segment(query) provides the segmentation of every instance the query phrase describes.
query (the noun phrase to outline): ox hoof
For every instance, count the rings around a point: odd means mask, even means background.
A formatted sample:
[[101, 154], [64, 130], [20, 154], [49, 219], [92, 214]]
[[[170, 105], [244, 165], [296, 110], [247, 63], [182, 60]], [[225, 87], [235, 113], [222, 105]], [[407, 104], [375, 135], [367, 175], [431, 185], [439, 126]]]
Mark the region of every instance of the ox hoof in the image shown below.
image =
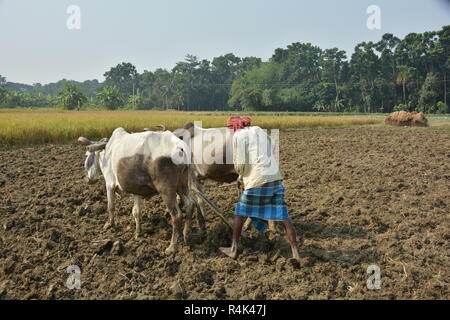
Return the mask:
[[141, 236], [141, 231], [139, 230], [140, 231], [136, 231], [134, 237], [135, 240], [138, 240]]
[[171, 255], [175, 253], [176, 251], [176, 247], [171, 245], [172, 246], [170, 246], [165, 250], [165, 254], [167, 255]]
[[198, 224], [200, 230], [202, 230], [206, 231], [206, 222], [204, 221], [199, 221]]
[[190, 241], [190, 235], [185, 235], [183, 236], [184, 244], [187, 245], [188, 245]]
[[199, 231], [202, 233], [206, 233], [207, 231], [206, 224], [201, 225], [199, 227]]
[[229, 257], [233, 259], [236, 259], [237, 257], [237, 250], [234, 250], [233, 252], [232, 248], [228, 247], [220, 247], [219, 250], [224, 254]]

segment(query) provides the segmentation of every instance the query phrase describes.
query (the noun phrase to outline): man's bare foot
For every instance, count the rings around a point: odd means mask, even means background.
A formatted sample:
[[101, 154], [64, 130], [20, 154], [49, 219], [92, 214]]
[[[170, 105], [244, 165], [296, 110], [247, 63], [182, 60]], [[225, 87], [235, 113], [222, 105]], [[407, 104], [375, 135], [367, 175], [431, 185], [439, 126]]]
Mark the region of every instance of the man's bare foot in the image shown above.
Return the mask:
[[237, 257], [237, 249], [232, 250], [232, 248], [230, 247], [220, 247], [219, 250], [223, 253], [229, 257], [233, 259], [236, 259]]

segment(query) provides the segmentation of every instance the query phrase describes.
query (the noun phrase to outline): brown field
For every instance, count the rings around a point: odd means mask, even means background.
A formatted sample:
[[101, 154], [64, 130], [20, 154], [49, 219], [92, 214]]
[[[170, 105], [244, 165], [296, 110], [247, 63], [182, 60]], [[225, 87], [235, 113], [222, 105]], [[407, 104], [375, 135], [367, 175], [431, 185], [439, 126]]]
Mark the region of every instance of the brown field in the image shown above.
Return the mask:
[[[257, 237], [252, 231], [242, 238], [239, 259], [234, 261], [221, 255], [217, 248], [230, 242], [229, 231], [212, 212], [208, 213], [208, 235], [202, 239], [195, 223], [190, 245], [181, 247], [177, 255], [167, 257], [162, 253], [169, 243], [171, 228], [160, 198], [147, 201], [143, 221], [143, 238], [134, 241], [134, 221], [131, 214], [132, 200], [127, 195], [118, 201], [117, 226], [114, 230], [101, 230], [107, 218], [104, 185], [88, 186], [83, 183], [84, 148], [74, 145], [51, 145], [0, 150], [0, 298], [5, 299], [450, 299], [450, 242], [450, 130], [367, 127], [359, 128], [291, 131], [281, 133], [281, 168], [285, 179], [286, 199], [298, 235], [302, 240], [300, 269], [289, 258], [291, 252], [283, 235], [264, 235]], [[237, 199], [235, 188], [208, 182], [205, 192], [222, 208], [231, 212]], [[80, 290], [66, 289], [66, 267], [77, 264], [82, 269]], [[366, 287], [367, 267], [376, 263], [381, 269], [381, 290], [370, 290]], [[117, 252], [101, 245], [106, 238], [123, 244], [123, 252]], [[170, 289], [176, 281], [178, 290]]]

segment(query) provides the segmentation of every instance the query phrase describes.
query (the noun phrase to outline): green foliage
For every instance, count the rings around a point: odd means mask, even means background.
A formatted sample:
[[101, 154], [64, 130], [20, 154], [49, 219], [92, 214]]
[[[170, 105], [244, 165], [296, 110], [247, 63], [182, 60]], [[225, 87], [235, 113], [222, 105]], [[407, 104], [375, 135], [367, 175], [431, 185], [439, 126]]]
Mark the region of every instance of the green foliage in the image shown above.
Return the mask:
[[402, 66], [398, 66], [398, 71], [396, 80], [396, 84], [402, 86], [403, 97], [403, 101], [405, 105], [407, 103], [406, 96], [406, 85], [413, 76], [416, 69], [412, 67]]
[[124, 102], [124, 99], [118, 87], [114, 86], [104, 86], [97, 94], [97, 99], [100, 106], [109, 110], [115, 110], [122, 106]]
[[113, 87], [117, 87], [119, 90], [122, 96], [127, 97], [135, 94], [136, 87], [138, 74], [135, 66], [130, 63], [122, 63], [112, 68], [104, 74], [105, 79], [104, 86]]
[[[257, 68], [237, 79], [233, 83], [229, 105], [235, 109], [247, 109], [250, 102], [255, 104], [250, 95], [254, 88], [263, 89], [262, 105], [255, 105], [256, 109], [273, 110], [322, 111], [391, 112], [400, 102], [412, 109], [423, 109], [427, 112], [437, 112], [436, 101], [440, 99], [445, 103], [448, 95], [447, 83], [450, 72], [450, 26], [445, 26], [441, 31], [419, 34], [411, 33], [402, 40], [388, 33], [378, 42], [363, 42], [357, 45], [351, 59], [347, 62], [345, 53], [335, 48], [323, 50], [310, 44], [294, 43], [284, 49], [278, 48], [268, 63], [264, 63]], [[431, 71], [435, 76], [426, 76]], [[419, 106], [424, 102], [424, 107]]]
[[263, 108], [268, 108], [272, 107], [275, 103], [276, 99], [275, 95], [275, 91], [272, 89], [266, 89], [262, 91], [261, 104], [265, 107]]
[[7, 94], [8, 93], [5, 87], [6, 82], [6, 78], [0, 75], [0, 106], [6, 102]]
[[95, 97], [97, 91], [101, 85], [98, 80], [87, 80], [83, 82], [79, 82], [71, 80], [62, 79], [60, 81], [43, 85], [39, 83], [37, 83], [30, 85], [9, 82], [5, 84], [5, 88], [9, 91], [15, 91], [33, 94], [52, 95], [56, 95], [60, 92], [64, 90], [64, 84], [68, 83], [72, 84], [80, 88], [81, 93], [82, 93], [87, 97]]
[[344, 110], [343, 111], [347, 113], [363, 113], [363, 107], [362, 107], [358, 105], [354, 106], [348, 106], [344, 107]]
[[4, 102], [5, 103], [7, 95], [7, 91], [2, 84], [1, 86], [0, 84], [0, 104], [1, 106]]
[[82, 94], [79, 87], [71, 83], [64, 83], [64, 89], [58, 93], [59, 102], [61, 106], [65, 109], [70, 110], [79, 109], [87, 100], [86, 95]]
[[440, 114], [446, 113], [450, 113], [450, 109], [448, 105], [441, 101], [439, 101], [436, 106], [437, 110], [437, 113], [442, 113]]
[[407, 105], [403, 104], [398, 104], [400, 105], [396, 105], [393, 109], [393, 111], [409, 111], [410, 109], [411, 108]]
[[438, 93], [439, 88], [437, 80], [437, 75], [433, 72], [428, 73], [424, 83], [419, 93], [419, 102], [418, 111], [425, 113], [435, 113], [437, 110], [436, 106], [437, 104], [437, 100], [439, 96], [439, 91]]
[[261, 67], [254, 68], [244, 73], [241, 77], [234, 81], [231, 87], [231, 96], [228, 103], [232, 108], [240, 110], [264, 110], [264, 106], [272, 107], [268, 104], [269, 100], [273, 103], [276, 103], [278, 98], [276, 89], [269, 89], [278, 78], [278, 71], [275, 65], [270, 63], [264, 63], [259, 66]]
[[0, 107], [5, 108], [38, 108], [53, 107], [57, 106], [58, 102], [58, 97], [50, 95], [45, 95], [38, 93], [39, 94], [34, 94], [23, 92], [9, 91], [5, 90], [0, 100]]
[[135, 95], [129, 96], [129, 97], [127, 101], [127, 107], [130, 109], [138, 110], [149, 109], [145, 104], [145, 100], [144, 99], [141, 95], [137, 94], [139, 95]]

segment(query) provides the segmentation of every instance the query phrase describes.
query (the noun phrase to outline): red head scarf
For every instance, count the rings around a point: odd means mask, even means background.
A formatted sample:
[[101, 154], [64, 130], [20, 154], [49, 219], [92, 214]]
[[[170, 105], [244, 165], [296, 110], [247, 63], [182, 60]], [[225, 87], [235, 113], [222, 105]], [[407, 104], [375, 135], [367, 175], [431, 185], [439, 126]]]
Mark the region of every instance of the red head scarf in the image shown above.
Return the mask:
[[253, 120], [249, 117], [243, 116], [245, 117], [236, 116], [232, 116], [228, 119], [227, 123], [227, 127], [236, 131], [248, 126], [251, 126], [251, 121]]

